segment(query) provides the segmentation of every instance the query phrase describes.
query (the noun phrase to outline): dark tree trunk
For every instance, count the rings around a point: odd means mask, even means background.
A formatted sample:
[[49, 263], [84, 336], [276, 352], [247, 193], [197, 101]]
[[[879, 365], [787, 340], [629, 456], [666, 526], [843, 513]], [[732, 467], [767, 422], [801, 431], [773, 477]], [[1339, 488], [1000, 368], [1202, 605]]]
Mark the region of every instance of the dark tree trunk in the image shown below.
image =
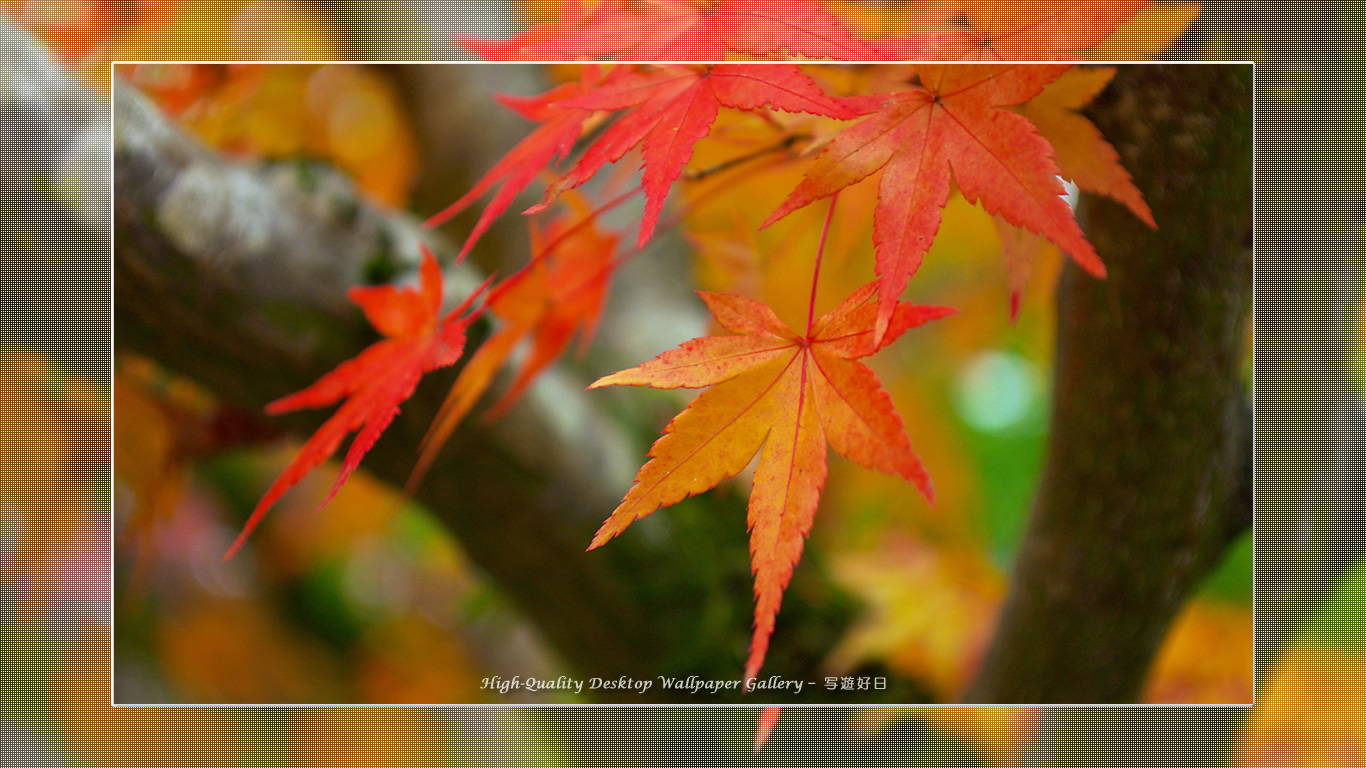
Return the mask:
[[1058, 334], [1048, 463], [1028, 531], [1016, 563], [1000, 628], [968, 697], [974, 703], [1123, 703], [1136, 701], [1153, 657], [1177, 609], [1213, 566], [1231, 539], [1251, 523], [1251, 426], [1241, 374], [1251, 296], [1252, 260], [1252, 70], [1250, 66], [1125, 66], [1089, 113], [1116, 147], [1158, 217], [1159, 230], [1150, 230], [1120, 206], [1101, 200], [1085, 199], [1083, 225], [1108, 265], [1109, 279], [1096, 280], [1068, 265], [1058, 292]]

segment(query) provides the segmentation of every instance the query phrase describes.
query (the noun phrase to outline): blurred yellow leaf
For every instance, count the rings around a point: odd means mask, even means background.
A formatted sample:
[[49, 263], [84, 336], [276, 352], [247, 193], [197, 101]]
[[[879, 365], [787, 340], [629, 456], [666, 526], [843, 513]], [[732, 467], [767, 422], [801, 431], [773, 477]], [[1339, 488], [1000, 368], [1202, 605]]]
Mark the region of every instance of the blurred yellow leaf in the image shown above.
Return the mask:
[[113, 468], [115, 483], [117, 516], [134, 530], [145, 531], [157, 521], [168, 518], [179, 502], [187, 475], [176, 447], [174, 430], [164, 406], [141, 390], [125, 376], [116, 373], [113, 386], [114, 403]]
[[[89, 644], [73, 651], [71, 657], [81, 659], [80, 663], [59, 664], [55, 667], [51, 703], [56, 726], [77, 765], [123, 766], [176, 765], [230, 765], [242, 760], [240, 749], [251, 742], [241, 739], [240, 720], [233, 724], [226, 709], [114, 708], [110, 706], [110, 684], [111, 676], [108, 628], [83, 627], [70, 633]], [[136, 743], [138, 748], [130, 750], [129, 743]]]
[[1356, 649], [1306, 644], [1291, 645], [1285, 650], [1259, 692], [1257, 705], [1252, 711], [1235, 765], [1250, 768], [1335, 768], [1366, 765], [1366, 711], [1360, 704], [1366, 691], [1362, 684], [1361, 670], [1366, 666], [1366, 655]]
[[[355, 472], [329, 505], [326, 514], [312, 515], [331, 490], [338, 467], [336, 460], [330, 462], [300, 485], [300, 491], [284, 497], [275, 532], [262, 535], [262, 545], [269, 550], [273, 568], [281, 575], [295, 574], [323, 561], [340, 559], [368, 541], [378, 539], [389, 528], [405, 499], [390, 486], [377, 480], [363, 470]], [[295, 444], [263, 457], [263, 466], [279, 466], [280, 456], [291, 457], [298, 450]]]
[[1095, 46], [1084, 52], [1084, 57], [1096, 61], [1144, 61], [1151, 60], [1171, 46], [1190, 26], [1203, 10], [1201, 4], [1173, 5], [1150, 3], [1117, 28], [1113, 34]]
[[[351, 175], [360, 188], [384, 204], [403, 206], [416, 177], [416, 143], [401, 100], [389, 80], [370, 67], [348, 64], [310, 65], [229, 65], [156, 64], [127, 66], [121, 70], [131, 83], [143, 88], [171, 113], [179, 114], [185, 127], [210, 146], [248, 158], [280, 158], [303, 155], [327, 159]], [[218, 73], [216, 77], [200, 76], [205, 69]]]
[[1004, 593], [1004, 579], [976, 549], [937, 549], [918, 541], [892, 542], [884, 551], [842, 556], [832, 564], [836, 578], [867, 603], [867, 614], [853, 627], [827, 661], [828, 667], [836, 674], [856, 668], [863, 660], [883, 659], [891, 669], [921, 681], [943, 701], [955, 700], [970, 679], [990, 638]]
[[4, 0], [0, 8], [49, 46], [60, 60], [71, 66], [82, 78], [108, 92], [111, 61], [188, 61], [329, 60], [342, 58], [331, 29], [322, 16], [299, 3], [276, 0], [222, 0], [210, 3], [175, 0], [69, 0], [62, 2], [39, 2], [35, 0]]
[[945, 731], [968, 739], [976, 744], [990, 765], [1011, 765], [1016, 759], [1034, 730], [1040, 710], [1026, 707], [964, 707], [960, 708], [945, 708], [921, 709], [920, 714], [927, 721]]

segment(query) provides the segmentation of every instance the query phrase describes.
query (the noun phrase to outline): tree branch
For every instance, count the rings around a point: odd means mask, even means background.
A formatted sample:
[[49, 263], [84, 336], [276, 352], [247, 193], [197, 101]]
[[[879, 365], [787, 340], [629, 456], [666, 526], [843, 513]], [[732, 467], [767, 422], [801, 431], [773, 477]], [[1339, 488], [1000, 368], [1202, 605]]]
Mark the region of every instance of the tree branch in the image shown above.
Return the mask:
[[[345, 287], [364, 282], [368, 273], [413, 270], [419, 235], [441, 253], [452, 252], [408, 217], [379, 211], [357, 197], [353, 188], [329, 169], [313, 165], [283, 164], [259, 169], [232, 164], [204, 150], [169, 124], [135, 90], [116, 84], [114, 95], [115, 307], [117, 347], [135, 350], [205, 384], [226, 401], [254, 409], [283, 393], [297, 390], [374, 339], [358, 312], [344, 300]], [[474, 560], [529, 614], [570, 661], [603, 674], [639, 673], [648, 654], [650, 627], [600, 560], [583, 556], [583, 543], [601, 508], [610, 508], [598, 478], [620, 474], [597, 464], [622, 453], [622, 438], [573, 389], [556, 398], [561, 417], [517, 420], [518, 435], [483, 432], [465, 436], [436, 466], [417, 497], [452, 528]], [[413, 462], [412, 451], [440, 401], [440, 388], [425, 386], [366, 460], [368, 470], [400, 485]], [[323, 414], [303, 414], [286, 422], [301, 431], [315, 427]], [[573, 447], [587, 441], [602, 449], [586, 453]], [[453, 301], [469, 291], [453, 285]], [[452, 283], [473, 284], [466, 272]]]
[[973, 702], [1024, 703], [1136, 702], [1151, 660], [1177, 609], [1217, 561], [1235, 530], [1251, 518], [1240, 509], [1232, 517], [1223, 512], [1246, 499], [1245, 455], [1239, 456], [1240, 436], [1246, 428], [1240, 371], [1251, 291], [1251, 68], [1246, 66], [1174, 67], [1125, 67], [1092, 111], [1100, 129], [1117, 147], [1154, 210], [1165, 213], [1152, 232], [1115, 204], [1088, 201], [1083, 222], [1111, 273], [1101, 282], [1067, 266], [1059, 288], [1057, 358], [1048, 462], [1032, 519], [1013, 572], [1011, 588], [1000, 626], [968, 698]]
[[21, 344], [93, 382], [108, 382], [109, 305], [108, 105], [53, 63], [40, 45], [0, 15], [0, 145], [6, 149], [0, 155], [0, 257], [4, 264], [0, 287], [0, 332], [7, 342]]

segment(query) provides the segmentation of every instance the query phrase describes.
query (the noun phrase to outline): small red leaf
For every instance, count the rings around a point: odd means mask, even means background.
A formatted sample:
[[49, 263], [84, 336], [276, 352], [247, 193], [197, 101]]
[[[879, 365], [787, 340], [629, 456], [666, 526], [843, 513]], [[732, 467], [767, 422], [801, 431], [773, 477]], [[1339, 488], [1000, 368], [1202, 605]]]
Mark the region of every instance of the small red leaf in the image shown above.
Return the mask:
[[329, 497], [318, 507], [326, 506], [397, 413], [399, 405], [412, 394], [424, 373], [453, 364], [464, 350], [466, 327], [480, 313], [464, 314], [488, 282], [438, 322], [442, 293], [441, 270], [432, 254], [424, 246], [419, 289], [384, 286], [351, 289], [349, 296], [360, 306], [375, 327], [386, 337], [298, 393], [279, 399], [266, 407], [267, 413], [276, 414], [298, 409], [322, 407], [346, 398], [340, 409], [309, 438], [260, 501], [223, 559], [232, 558], [271, 506], [289, 489], [334, 454], [347, 435], [357, 431]]

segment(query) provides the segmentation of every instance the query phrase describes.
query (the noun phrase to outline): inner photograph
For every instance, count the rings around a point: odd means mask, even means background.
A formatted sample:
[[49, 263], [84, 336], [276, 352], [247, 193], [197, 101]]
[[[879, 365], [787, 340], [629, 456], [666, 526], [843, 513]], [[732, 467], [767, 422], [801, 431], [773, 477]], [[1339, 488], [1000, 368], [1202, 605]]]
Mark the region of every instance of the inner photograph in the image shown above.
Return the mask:
[[775, 63], [611, 64], [116, 63], [113, 67], [113, 704], [1251, 704], [1253, 699], [1252, 388], [1253, 65], [1249, 64]]

